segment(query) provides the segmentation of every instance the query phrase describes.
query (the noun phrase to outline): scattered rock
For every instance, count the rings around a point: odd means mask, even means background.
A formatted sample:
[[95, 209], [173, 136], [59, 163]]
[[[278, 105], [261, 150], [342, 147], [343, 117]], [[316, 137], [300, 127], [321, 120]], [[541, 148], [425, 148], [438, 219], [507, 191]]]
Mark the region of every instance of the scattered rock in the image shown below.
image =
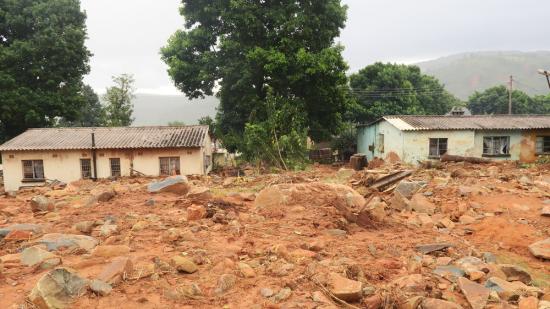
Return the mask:
[[458, 283], [459, 287], [473, 309], [483, 309], [486, 305], [491, 291], [482, 285], [479, 284], [462, 277], [458, 279]]
[[109, 284], [105, 282], [100, 280], [95, 279], [90, 281], [90, 289], [95, 293], [101, 296], [106, 296], [110, 294], [112, 290], [112, 286]]
[[503, 279], [496, 277], [491, 277], [485, 282], [485, 287], [498, 293], [500, 297], [506, 300], [515, 299], [522, 295], [536, 295], [543, 294], [541, 290], [535, 287], [528, 286], [521, 282], [517, 281], [513, 282], [509, 282]]
[[109, 191], [104, 191], [96, 195], [95, 199], [100, 202], [107, 202], [114, 198], [116, 196], [116, 192], [113, 190], [107, 190]]
[[390, 200], [389, 203], [391, 208], [400, 211], [411, 208], [410, 207], [410, 200], [405, 197], [399, 193], [398, 192], [394, 192], [393, 196]]
[[118, 226], [113, 224], [105, 224], [101, 226], [99, 231], [99, 235], [103, 237], [108, 237], [112, 235], [117, 233], [118, 229]]
[[289, 288], [282, 288], [277, 294], [272, 297], [273, 301], [277, 303], [280, 302], [284, 301], [290, 297], [292, 293], [292, 290]]
[[394, 192], [396, 192], [400, 194], [404, 197], [408, 199], [411, 199], [415, 193], [416, 193], [427, 183], [423, 182], [413, 181], [408, 181], [404, 180], [400, 182], [399, 183], [394, 190]]
[[198, 271], [198, 267], [192, 260], [188, 258], [183, 256], [177, 255], [178, 256], [173, 256], [171, 260], [173, 266], [180, 272], [182, 272], [190, 274], [195, 272]]
[[500, 269], [506, 276], [506, 280], [511, 282], [512, 281], [520, 281], [528, 285], [532, 282], [532, 278], [530, 274], [525, 270], [521, 268], [518, 266], [510, 264], [502, 264], [498, 265]]
[[210, 199], [212, 198], [212, 194], [209, 188], [205, 187], [194, 187], [189, 190], [189, 191], [186, 196], [187, 198], [195, 200], [201, 200], [205, 201]]
[[438, 266], [434, 269], [433, 273], [447, 279], [452, 282], [457, 282], [457, 280], [465, 275], [465, 272], [461, 269], [457, 267], [452, 265], [447, 265], [449, 266]]
[[166, 178], [160, 181], [150, 183], [147, 188], [150, 193], [155, 193], [168, 192], [183, 195], [187, 194], [190, 188], [189, 182], [185, 176], [180, 175], [174, 176]]
[[189, 221], [193, 221], [200, 220], [206, 217], [207, 212], [205, 208], [205, 207], [198, 205], [192, 205], [187, 208], [187, 220]]
[[74, 225], [75, 230], [84, 234], [90, 234], [92, 231], [95, 225], [95, 222], [93, 221], [81, 221], [83, 222], [78, 222], [78, 223]]
[[274, 295], [274, 291], [272, 289], [268, 288], [261, 288], [260, 291], [260, 293], [263, 297], [268, 298]]
[[414, 195], [413, 196], [410, 201], [410, 208], [415, 211], [420, 213], [433, 214], [434, 214], [436, 207], [436, 206], [423, 195], [418, 193]]
[[531, 297], [521, 297], [518, 304], [519, 305], [519, 309], [539, 309], [539, 299], [533, 296], [529, 296]]
[[237, 277], [235, 275], [231, 274], [222, 274], [218, 280], [217, 285], [214, 292], [218, 295], [224, 294], [224, 293], [228, 291], [234, 287], [237, 281]]
[[438, 229], [439, 228], [453, 229], [455, 226], [454, 222], [453, 222], [448, 218], [443, 218], [439, 220], [436, 225], [437, 225]]
[[154, 206], [155, 204], [156, 203], [154, 199], [151, 198], [149, 199], [145, 202], [146, 207], [147, 206]]
[[245, 263], [241, 262], [239, 264], [238, 262], [238, 267], [241, 274], [246, 278], [252, 278], [256, 276], [256, 274], [253, 268], [249, 265]]
[[121, 257], [123, 256], [114, 258], [112, 262], [104, 268], [97, 278], [99, 280], [112, 285], [116, 285], [127, 278], [131, 274], [133, 273], [133, 264], [129, 257]]
[[139, 221], [134, 224], [133, 225], [131, 229], [132, 231], [137, 232], [141, 231], [145, 229], [149, 226], [149, 222], [142, 220], [140, 221]]
[[330, 279], [329, 284], [330, 290], [335, 296], [345, 301], [350, 302], [355, 302], [361, 300], [362, 296], [362, 283], [358, 281], [351, 280], [340, 275], [335, 273], [330, 273]]
[[444, 250], [451, 247], [454, 247], [454, 245], [450, 243], [435, 243], [431, 244], [416, 245], [416, 250], [424, 254], [428, 254], [433, 252], [440, 251]]
[[426, 286], [426, 283], [424, 279], [421, 274], [412, 274], [395, 279], [391, 284], [404, 292], [411, 293], [420, 293], [424, 291]]
[[53, 211], [55, 210], [54, 203], [46, 197], [41, 195], [39, 195], [32, 198], [31, 197], [30, 204], [32, 212], [38, 212]]
[[61, 263], [61, 259], [52, 253], [44, 250], [38, 247], [30, 247], [23, 250], [21, 254], [21, 262], [23, 265], [30, 266], [41, 265], [42, 269], [53, 268]]
[[63, 234], [57, 233], [53, 233], [49, 234], [46, 234], [36, 241], [36, 243], [46, 245], [47, 250], [51, 251], [66, 250], [81, 250], [89, 252], [97, 246], [98, 240], [92, 237], [84, 235]]
[[550, 216], [550, 205], [546, 205], [542, 208], [541, 212], [541, 216]]
[[536, 242], [528, 246], [529, 251], [536, 257], [545, 259], [550, 260], [550, 238], [547, 238], [547, 239]]
[[476, 219], [474, 217], [466, 215], [463, 215], [459, 217], [459, 222], [462, 224], [469, 225], [467, 224], [472, 224], [476, 222]]
[[81, 295], [85, 292], [89, 282], [67, 269], [63, 268], [57, 268], [42, 276], [30, 293], [29, 298], [30, 302], [40, 309], [52, 309], [68, 307], [73, 300]]

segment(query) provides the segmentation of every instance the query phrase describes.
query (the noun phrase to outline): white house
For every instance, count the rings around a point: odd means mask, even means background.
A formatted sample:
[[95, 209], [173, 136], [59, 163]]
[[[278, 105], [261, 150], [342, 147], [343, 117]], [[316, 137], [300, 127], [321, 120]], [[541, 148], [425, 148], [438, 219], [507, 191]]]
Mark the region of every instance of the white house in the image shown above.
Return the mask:
[[21, 187], [42, 185], [49, 180], [59, 180], [67, 183], [78, 179], [129, 176], [135, 174], [148, 176], [205, 174], [210, 171], [212, 163], [212, 146], [207, 126], [182, 126], [178, 127], [146, 127], [52, 128], [30, 129], [0, 146], [3, 166], [5, 190], [16, 190]]
[[375, 157], [386, 159], [398, 159], [404, 162], [415, 164], [419, 161], [430, 159], [437, 159], [444, 154], [478, 157], [488, 157], [493, 159], [516, 160], [523, 162], [535, 162], [540, 155], [550, 155], [550, 115], [490, 115], [460, 116], [385, 116], [371, 123], [358, 126], [358, 152], [366, 154], [369, 160]]

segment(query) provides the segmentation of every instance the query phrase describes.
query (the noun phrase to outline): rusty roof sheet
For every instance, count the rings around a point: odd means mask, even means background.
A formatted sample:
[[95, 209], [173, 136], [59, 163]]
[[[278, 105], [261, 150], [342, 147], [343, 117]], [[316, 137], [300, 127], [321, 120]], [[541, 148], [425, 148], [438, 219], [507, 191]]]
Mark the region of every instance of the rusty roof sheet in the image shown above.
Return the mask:
[[158, 127], [107, 127], [85, 128], [50, 128], [30, 129], [0, 146], [0, 151], [46, 150], [63, 150], [92, 149], [92, 145], [91, 132], [95, 133], [96, 149], [134, 149], [157, 148], [192, 148], [204, 146], [204, 142], [208, 132], [208, 126], [189, 126], [167, 127], [156, 126]]
[[484, 115], [462, 116], [424, 116], [402, 115], [396, 116], [385, 116], [373, 123], [383, 120], [386, 120], [397, 128], [403, 131], [438, 130], [518, 130], [541, 129], [550, 129], [550, 115]]

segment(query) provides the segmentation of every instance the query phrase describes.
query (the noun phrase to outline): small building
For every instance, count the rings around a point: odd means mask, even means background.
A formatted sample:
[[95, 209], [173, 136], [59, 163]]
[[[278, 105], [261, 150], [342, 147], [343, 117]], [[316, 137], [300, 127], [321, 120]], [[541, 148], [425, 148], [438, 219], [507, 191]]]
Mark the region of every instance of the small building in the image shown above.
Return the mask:
[[550, 155], [550, 115], [491, 115], [457, 116], [385, 116], [371, 123], [358, 126], [358, 152], [366, 154], [369, 160], [375, 157], [415, 164], [419, 161], [430, 159], [437, 159], [445, 153], [456, 155], [508, 160], [518, 160], [522, 162], [535, 162], [540, 155]]
[[212, 164], [212, 146], [207, 126], [182, 126], [180, 127], [121, 127], [79, 128], [52, 128], [30, 129], [0, 146], [3, 166], [5, 190], [16, 190], [22, 187], [43, 185], [49, 180], [58, 180], [66, 183], [80, 179], [118, 177], [136, 175], [156, 176], [205, 174], [210, 171]]

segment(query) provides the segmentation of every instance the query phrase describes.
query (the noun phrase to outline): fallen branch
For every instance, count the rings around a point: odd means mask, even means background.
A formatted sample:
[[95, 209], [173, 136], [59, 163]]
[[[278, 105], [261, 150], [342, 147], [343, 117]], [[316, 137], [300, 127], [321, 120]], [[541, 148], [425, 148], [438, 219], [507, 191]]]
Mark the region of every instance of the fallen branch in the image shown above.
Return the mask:
[[470, 163], [479, 164], [491, 163], [492, 161], [488, 159], [475, 157], [468, 157], [452, 155], [444, 154], [440, 159], [441, 162], [466, 162]]

